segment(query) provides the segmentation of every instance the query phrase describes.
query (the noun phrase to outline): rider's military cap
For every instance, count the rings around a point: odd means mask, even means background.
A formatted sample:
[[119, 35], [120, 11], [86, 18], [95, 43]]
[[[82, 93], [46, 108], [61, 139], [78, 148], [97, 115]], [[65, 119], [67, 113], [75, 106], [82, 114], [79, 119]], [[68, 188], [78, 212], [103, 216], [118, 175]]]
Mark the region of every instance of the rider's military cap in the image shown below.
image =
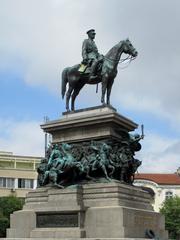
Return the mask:
[[93, 29], [88, 30], [86, 33], [89, 34], [90, 32], [94, 32], [95, 34], [95, 30]]

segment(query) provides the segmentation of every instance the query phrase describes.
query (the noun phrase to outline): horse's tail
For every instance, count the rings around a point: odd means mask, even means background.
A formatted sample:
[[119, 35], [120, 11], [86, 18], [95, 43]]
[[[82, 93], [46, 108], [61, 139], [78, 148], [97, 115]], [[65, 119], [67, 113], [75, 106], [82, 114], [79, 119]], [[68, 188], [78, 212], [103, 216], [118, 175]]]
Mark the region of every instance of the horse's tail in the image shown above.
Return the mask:
[[67, 77], [68, 68], [65, 68], [62, 73], [62, 78], [61, 82], [62, 80], [61, 85], [61, 91], [62, 97], [63, 99], [66, 91], [66, 86], [68, 82], [68, 75]]

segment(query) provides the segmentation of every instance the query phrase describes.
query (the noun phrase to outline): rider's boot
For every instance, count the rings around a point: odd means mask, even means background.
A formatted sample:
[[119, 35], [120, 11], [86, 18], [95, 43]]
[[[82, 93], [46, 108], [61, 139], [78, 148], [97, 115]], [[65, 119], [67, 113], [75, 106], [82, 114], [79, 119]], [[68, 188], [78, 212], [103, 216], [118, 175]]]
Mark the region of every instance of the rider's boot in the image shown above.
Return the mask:
[[97, 75], [91, 75], [89, 79], [91, 80], [89, 81], [94, 80], [97, 78]]
[[97, 63], [99, 62], [95, 61], [94, 61], [91, 67], [90, 77], [89, 80], [93, 80], [97, 78], [96, 71]]

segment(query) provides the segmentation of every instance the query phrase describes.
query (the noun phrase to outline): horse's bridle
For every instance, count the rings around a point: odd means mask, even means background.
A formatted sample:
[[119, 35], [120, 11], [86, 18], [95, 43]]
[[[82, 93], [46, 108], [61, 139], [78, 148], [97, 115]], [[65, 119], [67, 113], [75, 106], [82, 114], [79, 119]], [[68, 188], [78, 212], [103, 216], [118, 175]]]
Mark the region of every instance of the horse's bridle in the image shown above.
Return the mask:
[[118, 64], [126, 61], [127, 60], [129, 60], [129, 63], [137, 58], [135, 57], [134, 57], [129, 54], [130, 55], [126, 58], [118, 60], [114, 59], [111, 59], [104, 56], [104, 60], [105, 59], [111, 62], [117, 62]]
[[127, 60], [129, 60], [128, 65], [132, 62], [131, 61], [135, 59], [137, 57], [133, 57], [133, 56], [129, 54], [127, 58], [123, 59], [115, 60], [117, 59], [111, 59], [104, 56], [105, 59], [111, 62], [117, 62], [117, 64], [124, 62]]

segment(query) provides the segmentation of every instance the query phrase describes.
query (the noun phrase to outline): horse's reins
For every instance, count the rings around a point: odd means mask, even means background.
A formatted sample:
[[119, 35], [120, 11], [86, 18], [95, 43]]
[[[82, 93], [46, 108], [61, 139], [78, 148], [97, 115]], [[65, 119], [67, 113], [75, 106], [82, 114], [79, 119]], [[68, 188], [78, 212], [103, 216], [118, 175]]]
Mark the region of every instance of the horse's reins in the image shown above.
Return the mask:
[[133, 57], [129, 55], [127, 58], [121, 59], [120, 60], [112, 59], [108, 58], [104, 56], [105, 59], [111, 62], [118, 62], [118, 64], [123, 62], [127, 60], [131, 60], [128, 62], [130, 62], [136, 58], [137, 57]]
[[128, 56], [125, 60], [124, 58], [122, 62], [119, 63], [125, 62], [123, 61], [128, 60], [130, 60], [126, 63], [128, 64], [124, 67], [121, 67], [119, 66], [120, 69], [124, 69], [128, 67], [133, 60], [135, 60], [136, 57]]

